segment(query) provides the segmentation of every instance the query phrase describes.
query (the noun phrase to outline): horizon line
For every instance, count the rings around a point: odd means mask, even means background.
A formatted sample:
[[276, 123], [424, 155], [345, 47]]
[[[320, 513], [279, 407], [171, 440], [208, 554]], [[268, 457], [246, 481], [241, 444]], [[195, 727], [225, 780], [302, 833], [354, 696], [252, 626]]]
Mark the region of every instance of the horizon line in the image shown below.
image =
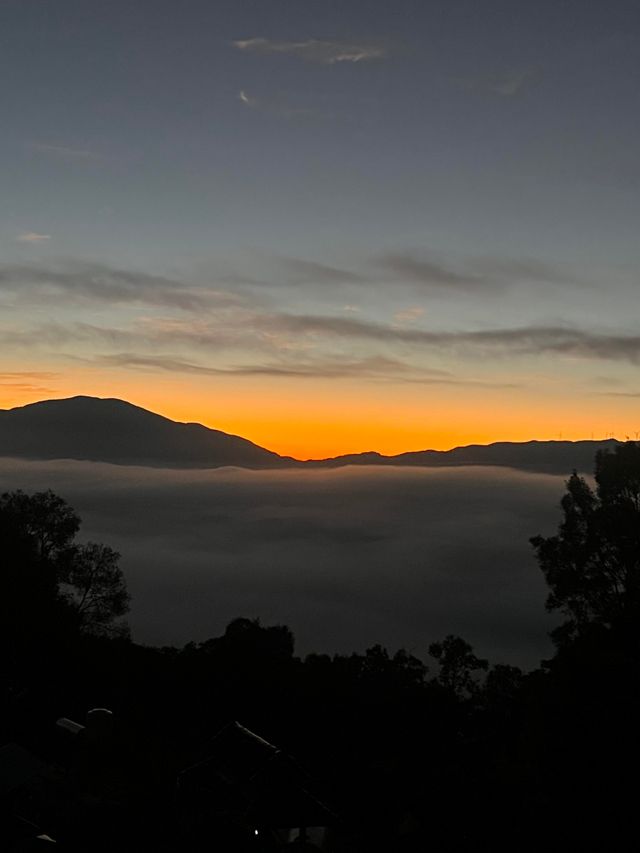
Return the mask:
[[501, 444], [522, 445], [536, 443], [546, 444], [563, 443], [574, 444], [584, 442], [602, 443], [609, 442], [623, 443], [627, 441], [638, 441], [638, 433], [634, 439], [625, 434], [624, 438], [618, 438], [613, 431], [600, 438], [594, 436], [578, 438], [566, 438], [560, 431], [557, 438], [531, 438], [523, 440], [517, 440], [506, 438], [499, 438], [489, 441], [472, 441], [468, 443], [455, 444], [445, 447], [435, 447], [423, 446], [413, 449], [402, 450], [396, 453], [383, 453], [370, 447], [363, 450], [337, 452], [329, 456], [308, 456], [304, 458], [273, 450], [258, 441], [236, 432], [231, 432], [209, 424], [201, 420], [179, 420], [160, 411], [146, 407], [121, 397], [86, 394], [73, 394], [69, 396], [57, 397], [44, 397], [22, 404], [5, 408], [0, 408], [0, 412], [8, 412], [44, 403], [64, 402], [79, 399], [95, 400], [121, 403], [163, 418], [173, 423], [182, 425], [195, 424], [226, 435], [243, 439], [282, 458], [302, 463], [328, 461], [344, 457], [374, 455], [384, 459], [393, 459], [400, 456], [429, 452], [434, 453], [444, 453], [476, 447], [488, 447]]

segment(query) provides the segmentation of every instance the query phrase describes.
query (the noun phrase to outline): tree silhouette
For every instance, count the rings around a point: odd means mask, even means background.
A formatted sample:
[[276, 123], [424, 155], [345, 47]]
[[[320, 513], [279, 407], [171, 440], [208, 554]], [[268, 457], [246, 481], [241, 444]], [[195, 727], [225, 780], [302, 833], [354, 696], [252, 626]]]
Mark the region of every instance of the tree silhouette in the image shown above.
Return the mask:
[[127, 628], [119, 621], [127, 611], [129, 599], [124, 578], [118, 564], [119, 555], [108, 546], [92, 543], [81, 545], [74, 541], [80, 526], [80, 519], [73, 509], [60, 497], [49, 491], [28, 495], [20, 490], [0, 495], [0, 552], [2, 556], [2, 611], [4, 630], [11, 635], [44, 634], [73, 626], [85, 633], [100, 634], [122, 634]]
[[74, 511], [65, 501], [50, 490], [29, 495], [20, 490], [0, 495], [0, 517], [3, 535], [14, 543], [21, 542], [24, 547], [28, 547], [34, 556], [43, 561], [56, 561], [71, 544], [80, 527], [80, 519]]
[[81, 629], [93, 634], [113, 636], [127, 634], [127, 629], [120, 619], [128, 612], [130, 599], [122, 572], [118, 565], [120, 555], [107, 545], [91, 542], [73, 548], [60, 588], [62, 593], [78, 616]]
[[558, 610], [566, 617], [566, 622], [551, 634], [558, 645], [566, 645], [596, 628], [623, 634], [627, 639], [638, 634], [640, 611], [640, 446], [632, 441], [616, 447], [613, 452], [601, 451], [596, 456], [595, 475], [596, 491], [574, 471], [567, 483], [567, 491], [561, 502], [564, 518], [555, 537], [536, 536], [530, 540], [536, 551], [537, 558], [550, 590], [546, 605], [549, 611]]
[[473, 652], [472, 646], [460, 637], [453, 635], [447, 635], [443, 641], [432, 643], [429, 647], [429, 654], [438, 661], [440, 669], [436, 681], [461, 699], [474, 694], [478, 688], [475, 673], [488, 670], [488, 661], [477, 657]]
[[402, 688], [419, 687], [423, 685], [427, 668], [420, 660], [403, 649], [399, 649], [393, 656], [389, 655], [387, 649], [378, 644], [367, 649], [364, 656], [353, 655], [351, 659], [358, 659], [360, 666], [360, 677], [380, 685], [386, 684], [390, 688]]
[[267, 661], [286, 661], [292, 658], [294, 651], [294, 638], [290, 629], [283, 625], [263, 627], [258, 619], [252, 619], [238, 616], [227, 625], [223, 637], [210, 640], [201, 644], [200, 648], [207, 653], [228, 655], [237, 660], [259, 665]]

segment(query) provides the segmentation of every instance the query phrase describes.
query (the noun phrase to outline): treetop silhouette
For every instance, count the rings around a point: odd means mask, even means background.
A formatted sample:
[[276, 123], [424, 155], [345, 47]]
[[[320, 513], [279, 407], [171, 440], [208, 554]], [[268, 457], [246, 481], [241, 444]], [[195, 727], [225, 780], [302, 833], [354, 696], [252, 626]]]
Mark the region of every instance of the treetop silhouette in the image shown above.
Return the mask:
[[5, 630], [14, 634], [44, 633], [72, 626], [83, 633], [112, 636], [128, 634], [128, 629], [122, 619], [129, 610], [129, 598], [124, 577], [118, 564], [119, 554], [105, 545], [89, 542], [84, 545], [74, 540], [80, 528], [80, 518], [64, 499], [48, 490], [29, 495], [19, 490], [0, 495], [0, 547], [2, 552], [4, 596], [3, 619]]
[[567, 619], [552, 635], [559, 647], [577, 639], [596, 627], [619, 632], [627, 638], [638, 633], [640, 610], [640, 446], [632, 441], [618, 446], [611, 452], [598, 452], [595, 465], [595, 490], [574, 471], [567, 483], [567, 491], [561, 502], [564, 517], [555, 536], [548, 537], [536, 536], [530, 540], [535, 549], [537, 558], [550, 590], [546, 604], [548, 611], [559, 610]]

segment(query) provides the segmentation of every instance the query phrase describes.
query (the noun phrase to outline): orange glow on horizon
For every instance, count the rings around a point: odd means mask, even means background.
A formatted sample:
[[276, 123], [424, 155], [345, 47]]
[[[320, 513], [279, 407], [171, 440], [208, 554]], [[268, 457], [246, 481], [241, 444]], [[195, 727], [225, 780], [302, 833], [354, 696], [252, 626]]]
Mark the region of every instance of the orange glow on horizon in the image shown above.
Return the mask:
[[536, 394], [528, 390], [506, 393], [501, 389], [453, 388], [445, 386], [425, 386], [416, 394], [415, 386], [314, 380], [294, 385], [288, 380], [223, 379], [207, 385], [198, 378], [169, 376], [150, 383], [144, 375], [122, 377], [121, 372], [97, 372], [81, 368], [60, 377], [51, 389], [0, 387], [0, 408], [8, 408], [42, 400], [83, 395], [120, 398], [177, 421], [196, 421], [214, 429], [238, 435], [277, 453], [301, 459], [329, 457], [373, 450], [385, 455], [428, 449], [446, 450], [459, 445], [486, 444], [497, 441], [570, 440], [637, 437], [634, 430], [640, 428], [636, 403], [623, 398], [608, 401], [605, 408], [596, 396], [581, 395], [568, 400], [566, 392]]

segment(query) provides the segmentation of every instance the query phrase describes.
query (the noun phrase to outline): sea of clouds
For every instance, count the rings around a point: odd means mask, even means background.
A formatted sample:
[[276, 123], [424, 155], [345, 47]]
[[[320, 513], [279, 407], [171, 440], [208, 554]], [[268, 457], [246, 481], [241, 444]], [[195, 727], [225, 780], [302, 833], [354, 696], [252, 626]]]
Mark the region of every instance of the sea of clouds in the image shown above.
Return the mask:
[[83, 521], [80, 539], [105, 542], [118, 550], [132, 597], [130, 623], [135, 641], [164, 646], [221, 635], [227, 623], [236, 616], [259, 617], [264, 624], [285, 623], [295, 632], [297, 653], [361, 651], [378, 642], [394, 651], [402, 646], [425, 660], [429, 643], [449, 633], [461, 634], [492, 661], [534, 666], [552, 651], [547, 632], [560, 620], [545, 613], [546, 588], [528, 540], [531, 535], [554, 533], [560, 518], [559, 502], [564, 486], [562, 477], [497, 468], [455, 468], [443, 469], [352, 467], [334, 470], [255, 472], [230, 468], [201, 471], [175, 471], [71, 461], [38, 462], [0, 459], [0, 490], [55, 490], [77, 510]]

